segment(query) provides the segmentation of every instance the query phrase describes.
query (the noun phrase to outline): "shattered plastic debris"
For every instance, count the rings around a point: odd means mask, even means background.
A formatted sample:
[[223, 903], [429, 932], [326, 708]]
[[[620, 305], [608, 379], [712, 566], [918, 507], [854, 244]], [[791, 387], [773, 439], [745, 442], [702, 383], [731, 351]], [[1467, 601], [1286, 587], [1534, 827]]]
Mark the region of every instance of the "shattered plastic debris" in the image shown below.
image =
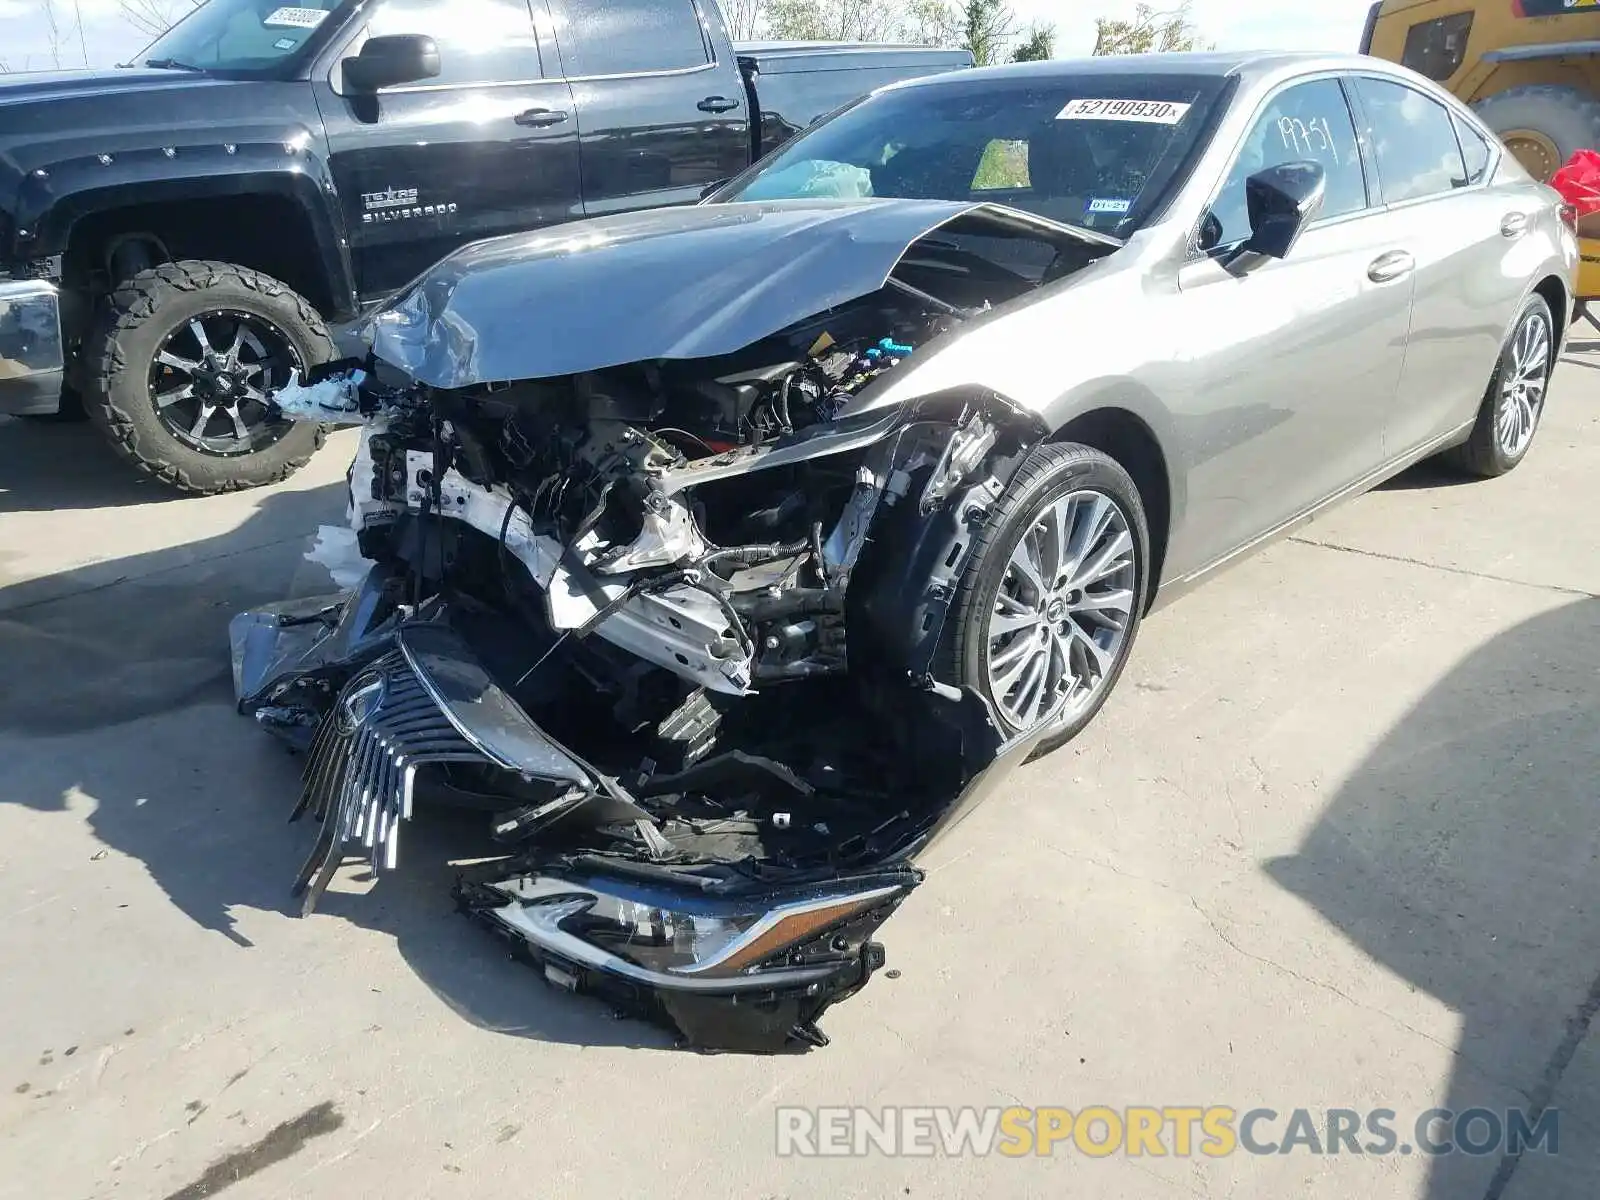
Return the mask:
[[348, 526], [335, 526], [323, 525], [318, 529], [314, 543], [304, 556], [306, 561], [323, 566], [329, 573], [336, 587], [342, 590], [352, 590], [365, 578], [374, 564], [360, 554], [357, 532]]
[[281, 414], [289, 419], [327, 424], [356, 425], [367, 424], [370, 418], [360, 411], [358, 396], [359, 388], [366, 377], [365, 371], [357, 370], [310, 385], [302, 385], [298, 369], [291, 372], [288, 382], [272, 396], [272, 401]]

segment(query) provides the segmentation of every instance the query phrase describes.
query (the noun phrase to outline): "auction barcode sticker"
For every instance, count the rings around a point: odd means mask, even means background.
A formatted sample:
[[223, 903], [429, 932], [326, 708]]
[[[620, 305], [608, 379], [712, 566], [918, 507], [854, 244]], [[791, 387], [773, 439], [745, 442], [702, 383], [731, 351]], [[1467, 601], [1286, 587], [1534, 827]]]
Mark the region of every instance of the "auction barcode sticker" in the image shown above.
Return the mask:
[[1071, 100], [1057, 115], [1057, 120], [1102, 120], [1177, 125], [1192, 107], [1189, 103], [1119, 99], [1097, 99], [1086, 98]]
[[310, 8], [280, 7], [264, 18], [262, 22], [263, 26], [269, 28], [294, 28], [313, 29], [319, 26], [329, 15], [328, 10]]

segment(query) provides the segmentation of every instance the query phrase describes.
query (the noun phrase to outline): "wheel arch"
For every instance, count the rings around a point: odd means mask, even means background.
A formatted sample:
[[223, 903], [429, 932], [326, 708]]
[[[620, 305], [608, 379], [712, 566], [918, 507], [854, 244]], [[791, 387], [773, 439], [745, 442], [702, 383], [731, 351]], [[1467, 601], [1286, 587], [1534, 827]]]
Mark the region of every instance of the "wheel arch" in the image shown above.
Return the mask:
[[63, 257], [63, 275], [69, 286], [93, 286], [97, 280], [116, 286], [115, 256], [133, 249], [148, 257], [139, 267], [180, 260], [224, 261], [274, 277], [307, 299], [328, 319], [338, 319], [353, 307], [341, 270], [331, 275], [313, 217], [293, 196], [267, 190], [231, 196], [193, 196], [183, 199], [125, 204], [91, 211], [72, 222]]
[[1564, 341], [1566, 331], [1571, 323], [1573, 302], [1566, 282], [1556, 275], [1552, 274], [1537, 282], [1532, 290], [1533, 294], [1540, 295], [1550, 307], [1555, 326], [1555, 332], [1559, 343]]
[[1146, 609], [1152, 606], [1161, 582], [1173, 522], [1174, 488], [1168, 458], [1158, 437], [1145, 420], [1127, 408], [1113, 405], [1096, 407], [1073, 417], [1051, 435], [1052, 443], [1072, 442], [1090, 446], [1113, 458], [1129, 473], [1139, 493], [1149, 529], [1151, 562]]

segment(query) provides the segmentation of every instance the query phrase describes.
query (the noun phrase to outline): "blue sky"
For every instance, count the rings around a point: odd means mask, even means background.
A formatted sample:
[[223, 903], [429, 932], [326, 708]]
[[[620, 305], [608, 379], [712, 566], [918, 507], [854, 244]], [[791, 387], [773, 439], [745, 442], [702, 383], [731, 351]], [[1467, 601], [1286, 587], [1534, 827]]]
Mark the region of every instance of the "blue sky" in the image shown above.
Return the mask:
[[[1312, 6], [1279, 0], [1194, 0], [1194, 18], [1206, 36], [1225, 49], [1264, 48], [1354, 50], [1370, 0], [1324, 0]], [[60, 34], [61, 66], [82, 66], [86, 50], [90, 66], [108, 66], [138, 50], [148, 40], [123, 17], [120, 0], [53, 0]], [[1014, 9], [1023, 23], [1036, 19], [1055, 22], [1058, 30], [1058, 55], [1086, 54], [1093, 45], [1094, 16], [1117, 16], [1133, 10], [1133, 0], [1109, 0], [1083, 5], [1080, 0], [1013, 0]], [[0, 0], [0, 59], [15, 70], [52, 68], [50, 38], [41, 0]], [[182, 11], [183, 0], [141, 0], [172, 11]], [[83, 32], [81, 43], [77, 31], [80, 16]]]

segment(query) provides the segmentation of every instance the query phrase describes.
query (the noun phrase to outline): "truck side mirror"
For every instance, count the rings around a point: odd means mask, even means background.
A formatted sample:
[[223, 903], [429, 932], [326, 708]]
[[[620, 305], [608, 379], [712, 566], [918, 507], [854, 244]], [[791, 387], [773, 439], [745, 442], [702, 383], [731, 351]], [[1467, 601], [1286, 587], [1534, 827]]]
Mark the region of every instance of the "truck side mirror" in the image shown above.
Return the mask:
[[347, 90], [362, 93], [374, 93], [380, 89], [437, 77], [441, 70], [440, 55], [434, 39], [422, 35], [407, 34], [370, 37], [357, 56], [344, 58], [341, 63], [343, 78]]
[[1241, 250], [1280, 259], [1288, 255], [1304, 230], [1321, 209], [1326, 190], [1326, 172], [1318, 162], [1308, 160], [1283, 163], [1250, 175], [1245, 184], [1247, 208], [1252, 234]]

